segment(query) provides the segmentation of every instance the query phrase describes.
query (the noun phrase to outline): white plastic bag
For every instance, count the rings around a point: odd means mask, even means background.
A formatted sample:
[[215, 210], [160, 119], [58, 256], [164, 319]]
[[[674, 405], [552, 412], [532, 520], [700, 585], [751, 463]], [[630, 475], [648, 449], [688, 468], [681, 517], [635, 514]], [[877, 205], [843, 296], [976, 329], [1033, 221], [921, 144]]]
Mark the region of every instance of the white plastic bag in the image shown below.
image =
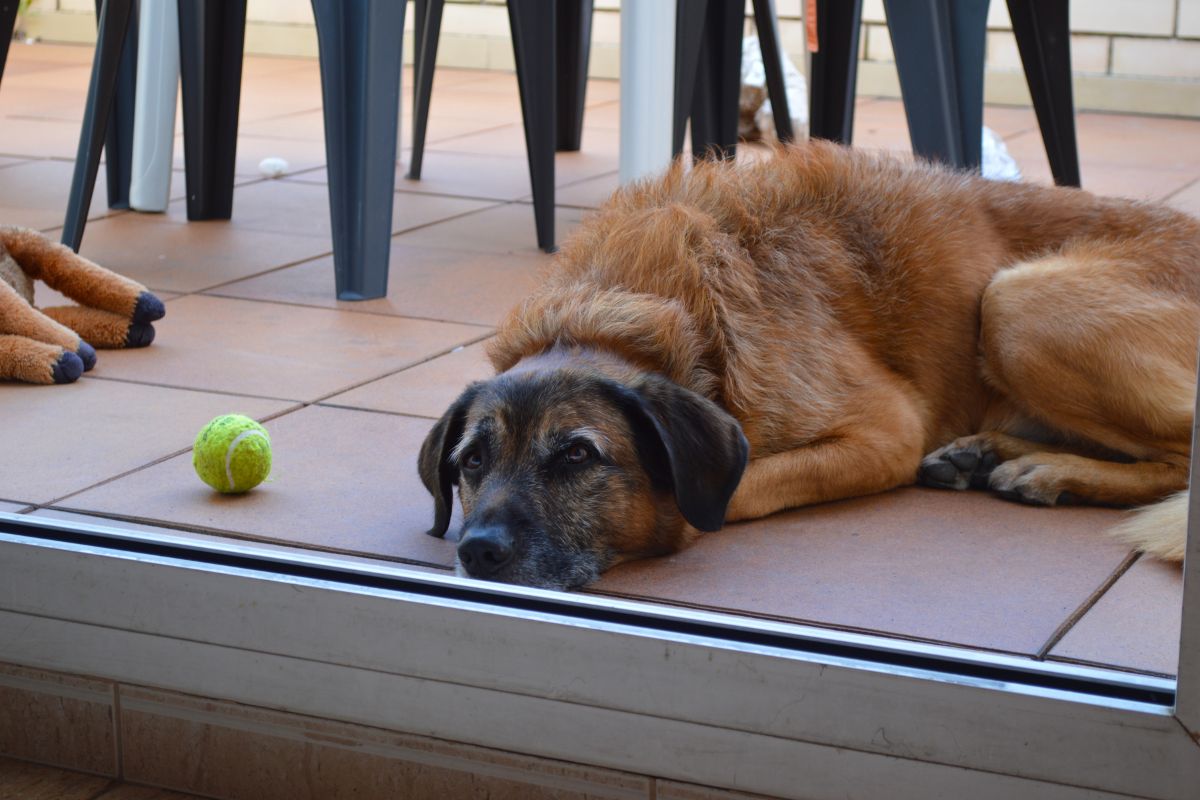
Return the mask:
[[[751, 36], [743, 39], [741, 70], [740, 118], [739, 133], [744, 139], [751, 140], [763, 139], [776, 140], [776, 136], [772, 106], [767, 96], [765, 71], [758, 36]], [[808, 124], [808, 98], [805, 78], [787, 56], [783, 54], [783, 69], [788, 108], [796, 138], [801, 140], [807, 136]]]

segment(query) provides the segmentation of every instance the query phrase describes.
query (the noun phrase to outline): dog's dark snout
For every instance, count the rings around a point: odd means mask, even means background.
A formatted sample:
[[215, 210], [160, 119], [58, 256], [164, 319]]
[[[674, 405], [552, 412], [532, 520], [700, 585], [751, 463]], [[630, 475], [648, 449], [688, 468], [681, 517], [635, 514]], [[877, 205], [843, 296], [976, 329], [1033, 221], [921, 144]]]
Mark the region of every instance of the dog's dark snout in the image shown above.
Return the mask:
[[467, 530], [458, 547], [458, 559], [469, 575], [477, 577], [486, 577], [494, 574], [511, 561], [514, 553], [513, 538], [506, 528], [499, 526], [491, 526]]

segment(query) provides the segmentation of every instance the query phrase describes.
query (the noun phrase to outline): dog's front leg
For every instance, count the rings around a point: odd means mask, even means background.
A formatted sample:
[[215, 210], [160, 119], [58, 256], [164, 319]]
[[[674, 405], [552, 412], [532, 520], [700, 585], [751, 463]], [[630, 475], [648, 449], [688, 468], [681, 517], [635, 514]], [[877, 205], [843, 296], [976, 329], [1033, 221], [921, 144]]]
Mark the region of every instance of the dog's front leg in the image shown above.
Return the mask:
[[915, 482], [925, 443], [924, 427], [914, 403], [901, 393], [889, 394], [888, 402], [867, 402], [856, 417], [805, 446], [759, 458], [752, 457], [730, 504], [726, 519], [732, 521], [758, 518], [787, 508], [875, 493]]

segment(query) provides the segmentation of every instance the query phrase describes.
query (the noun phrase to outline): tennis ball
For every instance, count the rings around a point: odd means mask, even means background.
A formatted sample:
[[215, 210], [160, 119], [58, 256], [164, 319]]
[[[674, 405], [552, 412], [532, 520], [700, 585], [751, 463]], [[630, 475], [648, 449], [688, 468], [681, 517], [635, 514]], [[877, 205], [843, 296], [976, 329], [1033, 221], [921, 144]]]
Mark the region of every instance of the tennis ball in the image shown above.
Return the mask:
[[247, 492], [263, 481], [270, 473], [272, 458], [270, 440], [266, 430], [251, 418], [236, 414], [217, 416], [200, 430], [193, 445], [193, 466], [198, 476], [211, 487], [222, 493], [230, 494]]

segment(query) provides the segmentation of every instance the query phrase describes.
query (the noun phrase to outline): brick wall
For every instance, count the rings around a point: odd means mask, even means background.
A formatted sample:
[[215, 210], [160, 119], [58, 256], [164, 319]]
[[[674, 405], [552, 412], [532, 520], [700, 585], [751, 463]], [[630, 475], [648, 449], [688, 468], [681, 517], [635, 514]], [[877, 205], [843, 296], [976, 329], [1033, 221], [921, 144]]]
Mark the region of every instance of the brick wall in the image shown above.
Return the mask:
[[[1082, 108], [1166, 114], [1200, 117], [1200, 0], [1072, 0], [1071, 11], [1072, 43], [1077, 105]], [[504, 0], [452, 0], [445, 11], [438, 63], [449, 66], [512, 70], [513, 61]], [[316, 42], [309, 0], [249, 0], [247, 50], [260, 53], [316, 55]], [[988, 22], [986, 95], [989, 102], [1027, 104], [1028, 97], [1004, 1], [993, 0]], [[860, 94], [898, 96], [898, 84], [881, 0], [865, 0], [859, 87]], [[28, 32], [50, 41], [89, 41], [94, 37], [93, 0], [34, 0], [23, 26]], [[595, 77], [617, 78], [619, 70], [619, 0], [596, 0], [591, 71]], [[804, 62], [803, 0], [776, 0], [784, 46], [798, 64]], [[411, 17], [409, 13], [405, 56], [411, 54]]]

